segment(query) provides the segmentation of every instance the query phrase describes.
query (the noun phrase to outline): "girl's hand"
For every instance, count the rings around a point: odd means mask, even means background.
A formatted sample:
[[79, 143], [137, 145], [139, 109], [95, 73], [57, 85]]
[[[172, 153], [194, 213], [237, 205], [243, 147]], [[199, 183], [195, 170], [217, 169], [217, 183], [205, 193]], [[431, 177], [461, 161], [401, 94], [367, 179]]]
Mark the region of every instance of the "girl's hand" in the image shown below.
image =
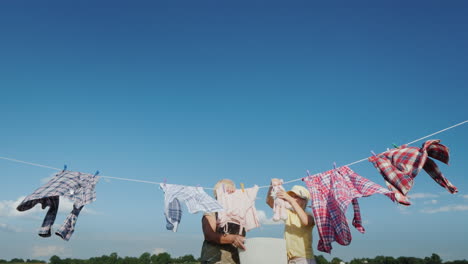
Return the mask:
[[293, 198], [286, 192], [282, 190], [279, 190], [276, 194], [276, 196], [286, 201], [290, 202]]

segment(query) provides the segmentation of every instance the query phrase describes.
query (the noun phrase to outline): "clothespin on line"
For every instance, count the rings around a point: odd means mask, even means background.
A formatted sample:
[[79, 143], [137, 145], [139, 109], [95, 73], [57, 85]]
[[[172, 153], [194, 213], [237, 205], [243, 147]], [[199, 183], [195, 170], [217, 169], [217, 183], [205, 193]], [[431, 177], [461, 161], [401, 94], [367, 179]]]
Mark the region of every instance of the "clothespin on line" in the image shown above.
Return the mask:
[[67, 169], [67, 165], [65, 163], [64, 166], [63, 171], [66, 171]]
[[395, 148], [399, 148], [399, 146], [394, 143], [392, 143], [393, 147]]
[[377, 156], [373, 150], [371, 150], [371, 153], [374, 155], [372, 156]]
[[240, 183], [240, 184], [242, 191], [243, 193], [244, 191], [244, 183]]

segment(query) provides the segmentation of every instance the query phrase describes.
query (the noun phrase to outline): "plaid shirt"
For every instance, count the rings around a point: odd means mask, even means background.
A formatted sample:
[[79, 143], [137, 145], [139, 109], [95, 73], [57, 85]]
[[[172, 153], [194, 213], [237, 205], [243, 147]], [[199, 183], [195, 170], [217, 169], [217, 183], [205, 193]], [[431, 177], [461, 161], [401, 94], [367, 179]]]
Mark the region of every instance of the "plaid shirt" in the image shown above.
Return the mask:
[[[165, 209], [164, 214], [166, 218], [167, 224], [166, 226], [168, 230], [172, 230], [176, 232], [182, 216], [181, 207], [179, 201], [184, 201], [190, 213], [196, 213], [200, 211], [207, 212], [218, 212], [223, 210], [222, 206], [213, 198], [206, 194], [202, 187], [187, 186], [171, 184], [160, 184], [161, 189], [165, 192]], [[177, 202], [173, 201], [177, 200]]]
[[[96, 200], [95, 186], [99, 179], [93, 175], [77, 172], [67, 171], [63, 171], [58, 173], [46, 184], [37, 189], [20, 203], [17, 208], [18, 211], [25, 211], [31, 209], [38, 203], [42, 204], [42, 210], [49, 205], [49, 209], [44, 219], [42, 226], [39, 231], [39, 235], [43, 237], [49, 237], [51, 234], [51, 227], [55, 220], [59, 204], [59, 196], [67, 197], [74, 202], [74, 208], [81, 208], [85, 205], [90, 203]], [[68, 225], [69, 219], [67, 218], [61, 228], [63, 236], [60, 236], [66, 240], [68, 240], [69, 239], [74, 230], [74, 224], [69, 228], [64, 228]], [[75, 209], [69, 214], [74, 215]], [[76, 213], [75, 222], [78, 215]]]
[[357, 198], [369, 196], [376, 193], [384, 194], [394, 201], [394, 194], [385, 188], [358, 175], [348, 167], [344, 166], [337, 169], [307, 177], [303, 179], [311, 194], [311, 201], [314, 218], [318, 231], [320, 237], [317, 248], [320, 251], [330, 253], [332, 248], [331, 243], [334, 241], [342, 245], [349, 245], [352, 239], [351, 233], [346, 218], [345, 212], [350, 202], [353, 204], [354, 213], [353, 226], [362, 233], [366, 232], [363, 227]]
[[439, 143], [441, 140], [430, 140], [425, 142], [421, 148], [404, 146], [382, 153], [376, 156], [369, 157], [369, 159], [377, 169], [381, 173], [385, 180], [387, 187], [395, 193], [397, 201], [402, 204], [407, 205], [411, 204], [406, 196], [413, 185], [414, 179], [422, 168], [440, 185], [445, 188], [451, 193], [457, 193], [457, 188], [450, 183], [443, 175], [434, 161], [428, 157], [434, 158], [448, 165], [449, 157], [449, 149], [445, 146]]

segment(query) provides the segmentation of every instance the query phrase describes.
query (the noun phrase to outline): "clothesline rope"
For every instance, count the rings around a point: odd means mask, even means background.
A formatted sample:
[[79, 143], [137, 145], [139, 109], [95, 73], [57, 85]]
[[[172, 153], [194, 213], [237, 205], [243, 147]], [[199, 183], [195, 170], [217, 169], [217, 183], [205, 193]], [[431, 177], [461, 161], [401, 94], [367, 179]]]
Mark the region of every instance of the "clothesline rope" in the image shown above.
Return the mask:
[[[0, 159], [26, 164], [39, 167], [51, 169], [59, 171], [62, 169], [57, 168], [36, 163], [29, 162], [15, 159], [6, 157], [0, 157]], [[468, 120], [464, 121], [449, 127], [443, 129], [428, 135], [415, 140], [405, 144], [405, 145], [409, 145], [417, 142], [424, 139], [435, 135], [451, 129], [459, 126], [468, 122]], [[107, 176], [98, 176], [100, 177], [120, 180], [138, 182], [158, 185], [162, 183], [161, 182], [157, 182], [138, 180], [134, 179], [122, 178]], [[342, 166], [350, 166], [367, 160], [369, 158], [365, 158]], [[286, 184], [298, 181], [300, 181], [304, 178], [302, 176], [301, 178], [295, 179], [288, 181], [287, 181], [282, 184]], [[260, 188], [268, 188], [271, 186], [269, 185], [265, 185], [263, 186], [258, 187]], [[202, 187], [205, 189], [209, 189], [213, 190], [213, 188]]]
[[[409, 145], [415, 143], [424, 139], [435, 135], [443, 132], [461, 125], [468, 122], [468, 120], [466, 120], [464, 121], [454, 125], [438, 131], [428, 135], [415, 140], [405, 144], [403, 145]], [[349, 166], [348, 167], [364, 161], [368, 160], [368, 158], [364, 158], [362, 159], [339, 167]], [[302, 177], [300, 178], [284, 182], [283, 184], [291, 183], [292, 182], [300, 181], [305, 177]], [[259, 188], [265, 188], [271, 186], [269, 185], [264, 185], [266, 186], [262, 186]], [[384, 153], [387, 151], [383, 152]]]

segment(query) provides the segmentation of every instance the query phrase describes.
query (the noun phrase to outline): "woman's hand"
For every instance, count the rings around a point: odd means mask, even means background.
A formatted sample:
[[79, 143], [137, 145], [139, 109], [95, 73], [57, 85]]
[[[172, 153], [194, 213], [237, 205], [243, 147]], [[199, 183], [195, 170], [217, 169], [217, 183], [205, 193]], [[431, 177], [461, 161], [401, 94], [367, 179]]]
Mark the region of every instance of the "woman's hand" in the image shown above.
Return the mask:
[[242, 236], [238, 235], [233, 235], [235, 236], [233, 240], [232, 245], [237, 248], [242, 248], [240, 249], [246, 250], [246, 248], [244, 244], [245, 240], [246, 239]]

